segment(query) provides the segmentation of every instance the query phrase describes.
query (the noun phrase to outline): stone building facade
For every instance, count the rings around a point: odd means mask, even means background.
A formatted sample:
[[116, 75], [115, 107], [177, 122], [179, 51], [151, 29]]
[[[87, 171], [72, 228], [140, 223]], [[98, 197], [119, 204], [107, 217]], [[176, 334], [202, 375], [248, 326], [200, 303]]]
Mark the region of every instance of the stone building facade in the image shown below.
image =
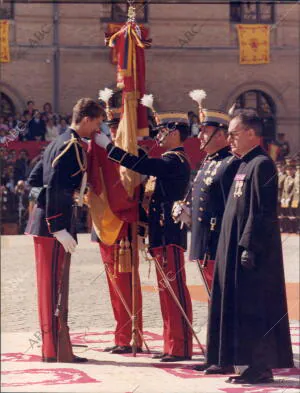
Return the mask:
[[[138, 18], [149, 28], [153, 46], [146, 52], [147, 68], [147, 88], [155, 97], [157, 110], [198, 110], [187, 94], [192, 89], [201, 88], [207, 91], [206, 107], [228, 110], [235, 101], [259, 109], [269, 126], [267, 132], [273, 139], [278, 132], [284, 132], [295, 153], [300, 148], [299, 123], [299, 4], [287, 2], [261, 4], [224, 2], [219, 4], [206, 3], [172, 4], [149, 1], [147, 7], [137, 4]], [[28, 99], [33, 99], [39, 109], [46, 101], [51, 102], [56, 112], [70, 112], [77, 99], [83, 96], [97, 97], [99, 88], [115, 86], [116, 68], [111, 64], [110, 49], [104, 46], [104, 35], [109, 22], [120, 22], [126, 13], [124, 4], [83, 3], [67, 4], [67, 0], [63, 2], [38, 3], [33, 0], [29, 3], [2, 3], [2, 17], [10, 17], [10, 35], [11, 63], [1, 63], [1, 98], [10, 100], [16, 111], [22, 111]], [[271, 60], [269, 64], [255, 65], [239, 65], [239, 49], [236, 22], [247, 23], [271, 23]]]

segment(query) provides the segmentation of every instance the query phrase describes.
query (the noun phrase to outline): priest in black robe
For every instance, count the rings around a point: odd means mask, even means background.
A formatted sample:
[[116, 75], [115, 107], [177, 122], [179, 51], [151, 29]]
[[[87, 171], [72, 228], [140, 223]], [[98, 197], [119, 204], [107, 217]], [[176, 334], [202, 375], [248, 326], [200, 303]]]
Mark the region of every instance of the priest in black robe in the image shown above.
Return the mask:
[[241, 164], [233, 182], [225, 209], [216, 257], [216, 265], [213, 283], [208, 325], [207, 362], [221, 366], [236, 365], [247, 365], [246, 369], [238, 376], [232, 376], [226, 381], [232, 383], [250, 383], [273, 382], [272, 368], [282, 368], [293, 367], [293, 359], [290, 336], [284, 275], [282, 249], [277, 211], [278, 182], [276, 168], [272, 160], [260, 146], [260, 139], [262, 128], [261, 121], [253, 110], [241, 110], [238, 115], [231, 120], [229, 127], [229, 139], [233, 153], [241, 155]]

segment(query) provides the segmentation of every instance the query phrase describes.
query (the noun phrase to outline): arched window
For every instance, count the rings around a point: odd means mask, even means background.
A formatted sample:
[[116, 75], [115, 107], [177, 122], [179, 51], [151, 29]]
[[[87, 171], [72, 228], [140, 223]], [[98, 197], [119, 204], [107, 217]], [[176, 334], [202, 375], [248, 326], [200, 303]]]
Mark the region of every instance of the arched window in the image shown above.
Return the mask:
[[263, 137], [267, 143], [268, 142], [276, 139], [276, 108], [275, 104], [273, 100], [269, 95], [262, 91], [258, 90], [250, 90], [243, 93], [237, 97], [236, 101], [236, 109], [243, 108], [251, 108], [256, 110], [258, 114], [262, 119], [264, 127], [263, 130]]
[[13, 102], [6, 94], [2, 93], [0, 95], [0, 112], [2, 116], [6, 117], [9, 115], [14, 115], [15, 113], [15, 106], [13, 103]]

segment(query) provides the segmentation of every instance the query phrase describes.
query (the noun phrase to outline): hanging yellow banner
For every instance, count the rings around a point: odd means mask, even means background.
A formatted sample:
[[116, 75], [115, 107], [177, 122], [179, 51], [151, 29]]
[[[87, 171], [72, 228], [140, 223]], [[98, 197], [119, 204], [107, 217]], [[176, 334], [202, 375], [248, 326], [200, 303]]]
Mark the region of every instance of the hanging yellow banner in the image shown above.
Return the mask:
[[7, 20], [3, 20], [1, 21], [0, 22], [0, 62], [10, 62], [9, 40], [9, 21]]
[[238, 24], [237, 27], [239, 39], [240, 51], [240, 64], [265, 64], [269, 63], [270, 59], [270, 25], [254, 24]]

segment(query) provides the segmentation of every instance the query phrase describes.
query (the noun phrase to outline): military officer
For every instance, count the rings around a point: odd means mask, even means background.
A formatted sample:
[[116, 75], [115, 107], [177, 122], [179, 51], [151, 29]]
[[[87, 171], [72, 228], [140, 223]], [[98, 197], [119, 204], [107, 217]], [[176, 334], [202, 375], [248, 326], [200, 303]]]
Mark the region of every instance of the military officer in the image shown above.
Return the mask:
[[292, 159], [288, 158], [286, 161], [286, 176], [283, 184], [283, 188], [281, 200], [281, 207], [283, 218], [283, 232], [291, 233], [293, 231], [292, 226], [292, 221], [291, 204], [293, 196], [295, 181], [295, 163]]
[[299, 223], [300, 215], [300, 165], [299, 160], [296, 165], [296, 171], [294, 181], [294, 185], [293, 194], [291, 202], [292, 229], [293, 233], [295, 233], [299, 234], [300, 228], [300, 221]]
[[282, 233], [283, 231], [283, 219], [281, 206], [281, 202], [283, 191], [284, 182], [286, 177], [284, 162], [285, 161], [278, 161], [276, 164], [278, 175], [278, 214], [280, 225], [280, 229]]
[[[42, 187], [35, 206], [32, 212], [26, 229], [26, 233], [34, 236], [35, 255], [36, 260], [39, 317], [42, 336], [42, 361], [47, 362], [84, 362], [88, 359], [75, 356], [73, 353], [67, 325], [68, 313], [68, 294], [70, 259], [70, 254], [74, 252], [77, 243], [75, 239], [77, 233], [72, 233], [76, 223], [72, 218], [72, 210], [74, 191], [80, 187], [85, 188], [82, 182], [86, 168], [86, 160], [82, 144], [81, 137], [90, 137], [98, 128], [105, 114], [103, 110], [94, 100], [87, 98], [81, 98], [73, 108], [73, 115], [71, 127], [48, 145], [42, 158], [33, 169], [28, 180], [29, 184], [33, 187]], [[63, 339], [61, 339], [63, 326], [65, 326]]]
[[[227, 131], [230, 118], [227, 114], [220, 111], [202, 109], [202, 121], [199, 135], [198, 136], [201, 142], [200, 149], [205, 151], [207, 155], [202, 164], [194, 180], [190, 196], [184, 207], [186, 214], [183, 213], [183, 217], [187, 217], [186, 224], [191, 220], [191, 236], [190, 259], [199, 264], [202, 276], [208, 292], [210, 295], [214, 266], [214, 262], [224, 209], [229, 191], [234, 177], [239, 165], [239, 161], [236, 157], [232, 155], [227, 139]], [[216, 374], [232, 372], [234, 367], [219, 367], [215, 365], [202, 364], [195, 367], [196, 370], [201, 371], [205, 370], [205, 374]]]
[[[167, 113], [158, 115], [160, 123], [160, 131], [157, 137], [159, 144], [167, 149], [160, 159], [146, 157], [140, 158], [114, 146], [104, 134], [97, 134], [95, 139], [97, 144], [107, 149], [109, 159], [119, 163], [123, 166], [142, 174], [156, 177], [148, 212], [149, 238], [150, 252], [156, 262], [158, 285], [163, 322], [164, 349], [162, 354], [157, 356], [163, 362], [172, 362], [190, 359], [192, 355], [192, 334], [187, 321], [192, 322], [192, 311], [190, 294], [187, 288], [184, 264], [184, 251], [186, 247], [186, 230], [181, 228], [180, 224], [173, 221], [171, 214], [174, 202], [183, 199], [189, 183], [190, 173], [190, 166], [182, 145], [189, 132], [186, 114], [180, 113]], [[183, 313], [187, 318], [183, 318]]]

